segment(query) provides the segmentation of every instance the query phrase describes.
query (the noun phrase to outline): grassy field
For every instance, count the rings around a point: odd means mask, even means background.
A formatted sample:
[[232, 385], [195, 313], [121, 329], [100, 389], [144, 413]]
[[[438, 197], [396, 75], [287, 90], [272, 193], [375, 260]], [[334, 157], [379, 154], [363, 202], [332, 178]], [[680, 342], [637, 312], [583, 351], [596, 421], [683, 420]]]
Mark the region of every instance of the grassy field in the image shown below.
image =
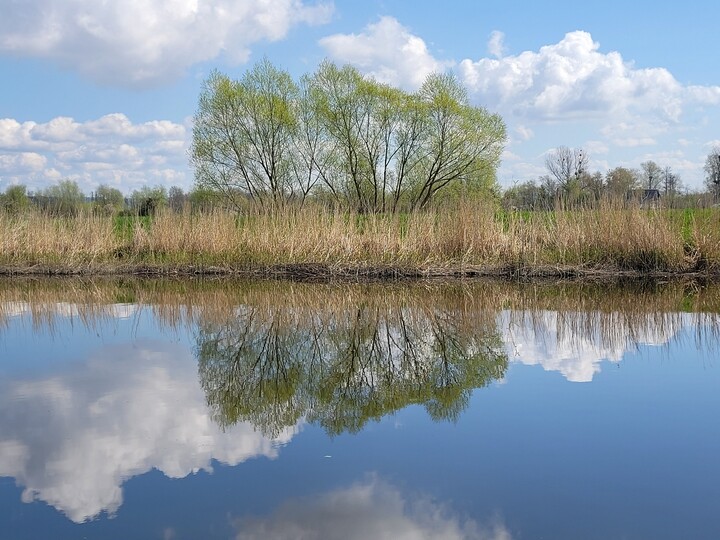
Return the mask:
[[720, 211], [716, 209], [691, 211], [625, 209], [608, 206], [600, 209], [527, 213], [502, 212], [468, 202], [456, 208], [405, 215], [357, 215], [316, 208], [293, 209], [237, 215], [222, 211], [206, 214], [184, 214], [164, 213], [152, 218], [112, 217], [91, 215], [63, 218], [34, 214], [16, 216], [0, 215], [0, 270], [5, 273], [73, 273], [96, 274], [137, 273], [238, 273], [319, 276], [356, 276], [508, 275], [513, 276], [605, 274], [703, 274], [720, 277]]

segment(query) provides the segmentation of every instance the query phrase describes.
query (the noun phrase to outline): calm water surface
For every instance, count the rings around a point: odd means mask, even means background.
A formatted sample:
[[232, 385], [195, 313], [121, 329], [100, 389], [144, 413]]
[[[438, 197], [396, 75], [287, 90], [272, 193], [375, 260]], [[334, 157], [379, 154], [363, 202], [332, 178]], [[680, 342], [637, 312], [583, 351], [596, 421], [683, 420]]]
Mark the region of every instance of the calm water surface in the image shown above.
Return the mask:
[[513, 285], [505, 283], [336, 284], [224, 281], [12, 281], [0, 281], [0, 538], [290, 539], [294, 538], [605, 539], [720, 539], [720, 287], [680, 284], [619, 286], [564, 284]]

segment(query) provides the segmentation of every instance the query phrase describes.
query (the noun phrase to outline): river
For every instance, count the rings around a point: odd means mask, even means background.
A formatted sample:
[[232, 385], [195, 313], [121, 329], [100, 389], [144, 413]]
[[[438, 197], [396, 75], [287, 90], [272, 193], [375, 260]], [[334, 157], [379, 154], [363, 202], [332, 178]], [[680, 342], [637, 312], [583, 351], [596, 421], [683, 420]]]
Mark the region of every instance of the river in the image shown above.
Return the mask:
[[0, 537], [10, 539], [64, 538], [251, 539], [329, 538], [566, 539], [720, 539], [720, 286], [691, 283], [514, 283], [487, 281], [425, 281], [406, 283], [309, 283], [235, 280], [41, 279], [0, 280]]

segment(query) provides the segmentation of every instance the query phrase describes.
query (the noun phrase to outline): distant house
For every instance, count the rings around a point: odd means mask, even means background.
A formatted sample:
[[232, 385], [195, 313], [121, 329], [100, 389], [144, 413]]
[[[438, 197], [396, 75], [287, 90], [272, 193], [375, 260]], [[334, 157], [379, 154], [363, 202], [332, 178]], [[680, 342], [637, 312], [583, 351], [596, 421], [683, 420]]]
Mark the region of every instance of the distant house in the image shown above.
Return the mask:
[[657, 189], [639, 189], [628, 192], [627, 200], [632, 203], [637, 204], [642, 208], [655, 208], [659, 206], [661, 202], [661, 192]]

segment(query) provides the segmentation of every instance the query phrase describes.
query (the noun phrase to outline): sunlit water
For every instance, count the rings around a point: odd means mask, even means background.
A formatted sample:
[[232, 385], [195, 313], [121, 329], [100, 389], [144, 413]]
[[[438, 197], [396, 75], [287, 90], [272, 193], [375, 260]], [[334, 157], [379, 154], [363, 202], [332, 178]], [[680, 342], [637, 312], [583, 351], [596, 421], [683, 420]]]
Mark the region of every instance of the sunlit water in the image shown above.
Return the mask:
[[720, 538], [720, 317], [720, 288], [675, 284], [632, 286], [481, 283], [359, 284], [305, 284], [276, 282], [36, 281], [0, 281], [0, 538], [290, 539], [295, 538], [601, 539]]

